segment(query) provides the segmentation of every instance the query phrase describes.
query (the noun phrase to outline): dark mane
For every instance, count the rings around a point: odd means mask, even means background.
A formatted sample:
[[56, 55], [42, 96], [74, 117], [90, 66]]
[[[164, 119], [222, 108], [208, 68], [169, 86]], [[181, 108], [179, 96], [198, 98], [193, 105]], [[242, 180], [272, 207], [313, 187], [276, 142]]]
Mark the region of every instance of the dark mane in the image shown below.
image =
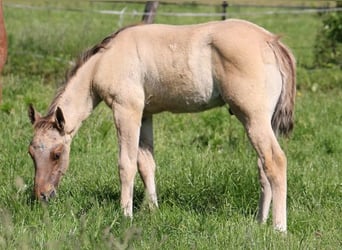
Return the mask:
[[48, 130], [56, 127], [55, 122], [51, 119], [53, 119], [53, 114], [49, 114], [40, 119], [34, 124], [34, 128], [37, 129]]
[[66, 77], [66, 82], [73, 76], [74, 76], [77, 71], [89, 58], [103, 49], [105, 49], [108, 43], [114, 38], [122, 31], [135, 26], [139, 25], [140, 24], [136, 24], [127, 26], [121, 28], [115, 32], [108, 36], [103, 39], [100, 43], [95, 45], [81, 54], [80, 55], [76, 61], [75, 65], [67, 72]]
[[80, 67], [86, 63], [91, 57], [102, 50], [106, 49], [109, 42], [117, 36], [122, 31], [135, 26], [142, 25], [139, 23], [137, 24], [129, 25], [121, 28], [115, 32], [110, 35], [106, 37], [99, 43], [81, 53], [75, 63], [74, 66], [67, 71], [64, 83], [60, 89], [58, 90], [56, 95], [52, 102], [48, 111], [48, 113], [45, 117], [46, 122], [50, 121], [51, 116], [54, 114], [56, 108], [57, 102], [57, 101], [61, 95], [63, 93], [68, 82], [76, 73]]

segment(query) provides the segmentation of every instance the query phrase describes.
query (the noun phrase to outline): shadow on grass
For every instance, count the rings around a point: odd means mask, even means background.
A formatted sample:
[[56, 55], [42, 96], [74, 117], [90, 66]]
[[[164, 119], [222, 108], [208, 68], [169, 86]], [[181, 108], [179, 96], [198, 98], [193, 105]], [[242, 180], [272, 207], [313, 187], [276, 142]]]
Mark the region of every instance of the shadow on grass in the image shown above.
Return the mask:
[[[205, 183], [195, 186], [184, 183], [181, 185], [172, 185], [172, 187], [162, 187], [159, 179], [158, 189], [159, 193], [158, 200], [160, 207], [176, 207], [185, 211], [192, 211], [200, 215], [211, 214], [224, 214], [228, 216], [235, 214], [240, 214], [246, 217], [254, 216], [257, 210], [259, 190], [253, 183], [243, 182], [241, 179], [236, 181], [221, 181]], [[58, 196], [48, 203], [51, 204], [58, 202], [66, 202], [63, 200], [74, 199], [81, 204], [81, 208], [77, 212], [77, 218], [87, 213], [96, 205], [104, 208], [110, 204], [114, 205], [114, 209], [120, 210], [120, 191], [110, 184], [92, 185], [85, 186], [85, 182], [75, 189], [71, 188], [65, 191], [65, 187], [59, 192]], [[140, 212], [148, 208], [145, 199], [144, 188], [138, 184], [134, 189], [133, 205], [134, 213]], [[28, 190], [25, 195], [27, 198], [27, 204], [34, 206], [38, 203]]]
[[167, 189], [161, 197], [160, 202], [161, 205], [172, 206], [176, 206], [179, 208], [186, 210], [190, 210], [198, 214], [204, 215], [209, 214], [226, 214], [227, 217], [237, 213], [247, 217], [255, 216], [257, 211], [258, 201], [258, 195], [256, 190], [248, 190], [245, 188], [240, 190], [240, 192], [233, 192], [219, 191], [213, 186], [194, 193], [185, 193], [178, 190]]

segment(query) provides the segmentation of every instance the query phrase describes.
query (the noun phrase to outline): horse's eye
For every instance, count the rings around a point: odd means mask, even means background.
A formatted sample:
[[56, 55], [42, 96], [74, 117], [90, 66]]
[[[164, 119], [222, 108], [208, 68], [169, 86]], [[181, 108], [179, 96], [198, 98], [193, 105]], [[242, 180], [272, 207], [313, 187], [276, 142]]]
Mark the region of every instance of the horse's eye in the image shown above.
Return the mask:
[[55, 153], [54, 152], [53, 159], [53, 160], [57, 161], [58, 159], [59, 161], [61, 153], [59, 152]]
[[51, 152], [51, 159], [54, 161], [58, 161], [60, 158], [63, 152], [64, 147], [63, 146], [62, 144], [58, 146]]

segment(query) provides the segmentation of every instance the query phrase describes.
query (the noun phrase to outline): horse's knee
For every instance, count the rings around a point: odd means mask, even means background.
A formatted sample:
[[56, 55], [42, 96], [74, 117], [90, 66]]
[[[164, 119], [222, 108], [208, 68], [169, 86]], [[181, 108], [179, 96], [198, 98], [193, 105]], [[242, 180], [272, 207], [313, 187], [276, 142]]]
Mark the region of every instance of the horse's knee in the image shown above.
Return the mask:
[[119, 170], [120, 178], [121, 182], [132, 182], [136, 174], [137, 170], [137, 163], [127, 159], [120, 159], [119, 162], [118, 167], [119, 165]]

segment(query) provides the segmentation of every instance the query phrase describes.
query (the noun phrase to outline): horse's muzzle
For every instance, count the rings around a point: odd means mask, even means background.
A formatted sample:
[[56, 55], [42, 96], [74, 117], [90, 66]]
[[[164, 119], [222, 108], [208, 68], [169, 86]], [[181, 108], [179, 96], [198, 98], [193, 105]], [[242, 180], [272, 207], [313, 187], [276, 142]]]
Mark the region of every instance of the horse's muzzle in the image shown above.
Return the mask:
[[40, 192], [39, 197], [36, 197], [40, 200], [45, 202], [49, 202], [48, 201], [56, 196], [56, 191], [57, 190], [53, 189], [47, 192]]

